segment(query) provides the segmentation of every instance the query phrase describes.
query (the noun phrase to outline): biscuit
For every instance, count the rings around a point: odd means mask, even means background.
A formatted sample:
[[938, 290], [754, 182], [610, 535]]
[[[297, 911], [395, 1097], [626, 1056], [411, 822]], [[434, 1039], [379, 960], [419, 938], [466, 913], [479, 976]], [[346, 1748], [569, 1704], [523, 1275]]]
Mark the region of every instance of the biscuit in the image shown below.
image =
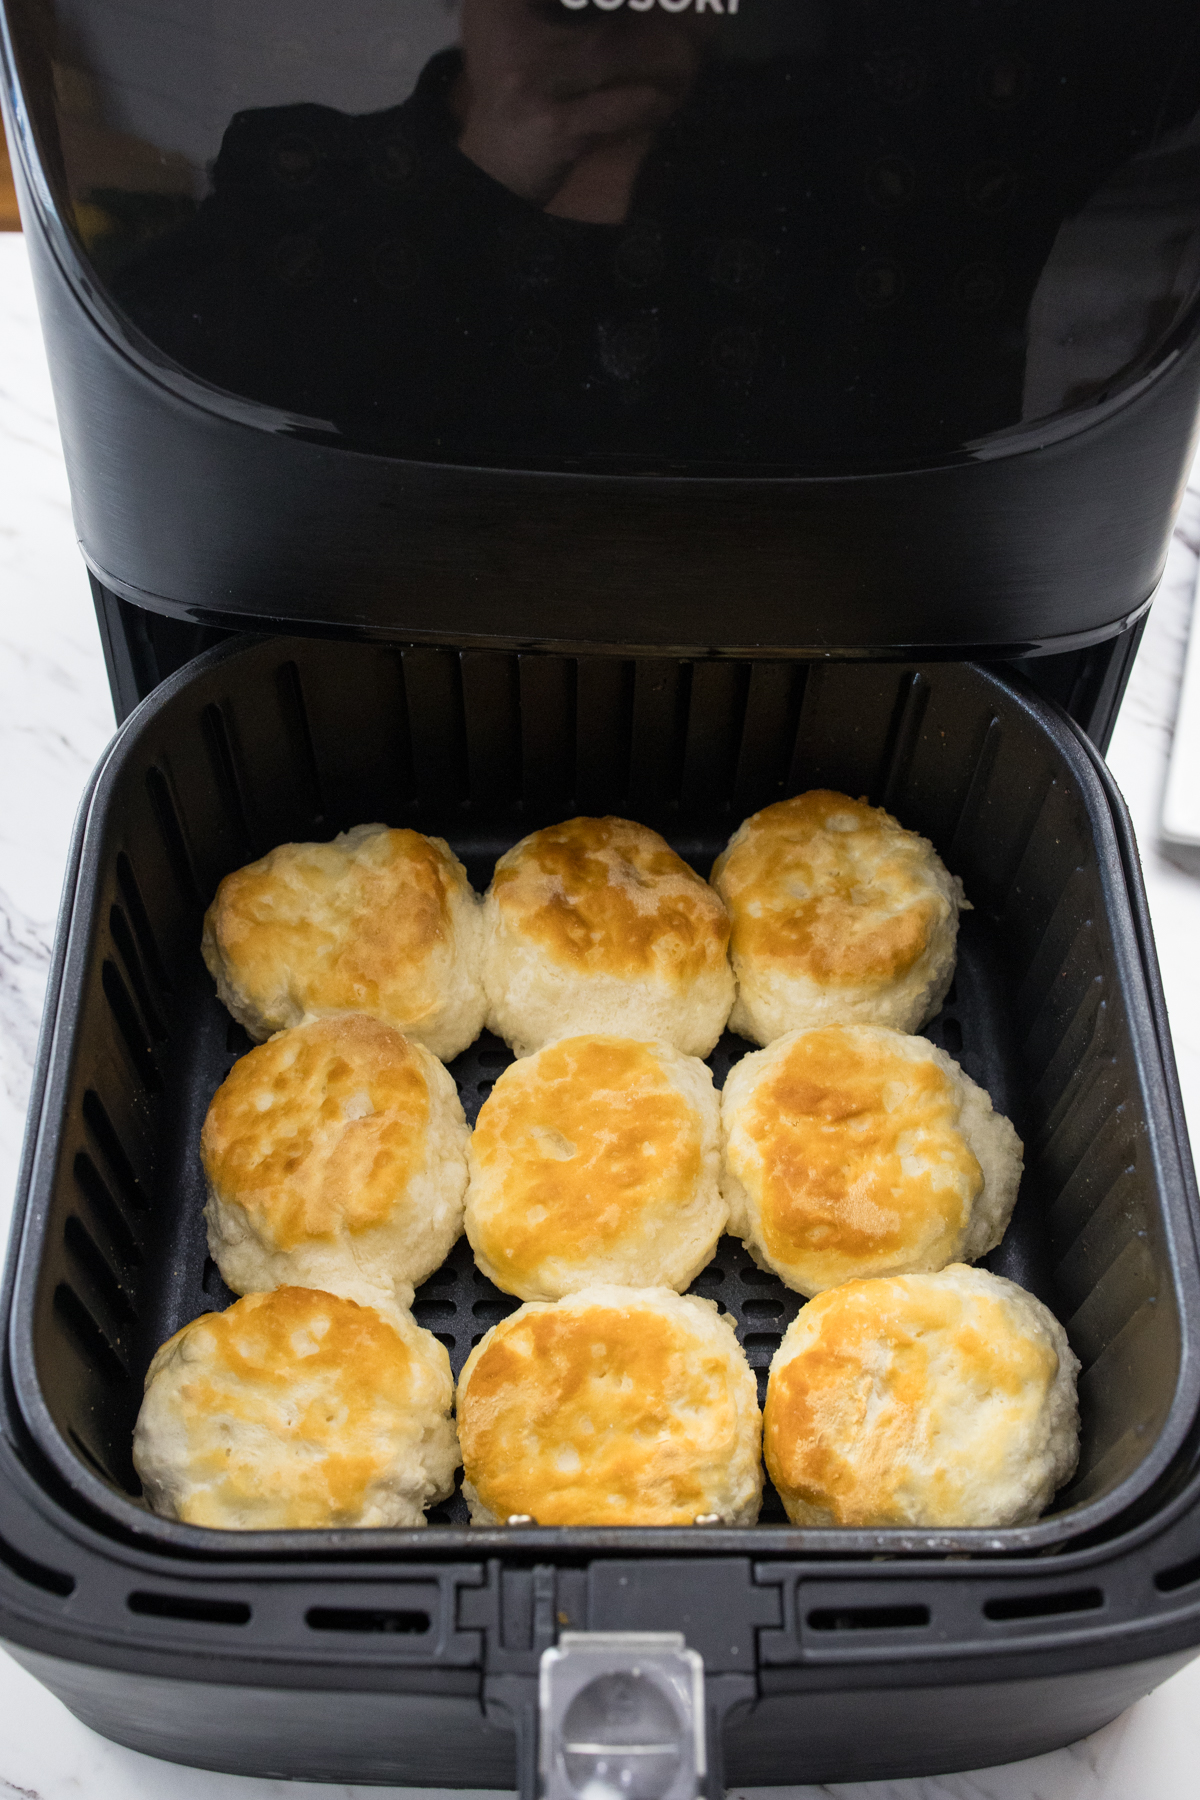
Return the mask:
[[294, 1285], [371, 1298], [371, 1289], [407, 1304], [414, 1288], [438, 1268], [461, 1233], [469, 1135], [453, 1078], [431, 1053], [372, 1017], [346, 1014], [312, 1021], [279, 1034], [238, 1060], [211, 1102], [201, 1134], [201, 1158], [206, 1178], [209, 1251], [229, 1288], [240, 1294]]
[[241, 1299], [224, 1312], [204, 1314], [164, 1343], [151, 1362], [134, 1437], [133, 1460], [152, 1511], [192, 1525], [251, 1530], [422, 1526], [425, 1507], [450, 1495], [459, 1458], [451, 1410], [453, 1384], [447, 1351], [399, 1308], [383, 1312], [328, 1293], [287, 1287]]
[[1018, 1286], [985, 1271], [954, 1264], [940, 1273], [859, 1281], [828, 1291], [805, 1306], [788, 1331], [771, 1365], [765, 1411], [765, 1456], [768, 1470], [794, 1525], [861, 1528], [995, 1528], [1033, 1523], [1074, 1471], [1078, 1456], [1077, 1361], [1060, 1324], [1043, 1304]]
[[959, 880], [949, 874], [928, 841], [903, 828], [884, 810], [820, 789], [770, 806], [745, 821], [713, 867], [712, 882], [729, 907], [732, 922], [731, 953], [738, 989], [729, 1028], [763, 1046], [787, 1031], [834, 1022], [875, 1024], [915, 1032], [939, 1010], [954, 976], [959, 911], [967, 905]]
[[481, 943], [480, 905], [461, 864], [443, 840], [378, 825], [362, 825], [326, 843], [285, 844], [222, 880], [204, 921], [202, 952], [223, 1003], [256, 1042], [311, 1017], [351, 1011], [369, 1014], [399, 1030], [449, 1062], [480, 1035], [485, 1009], [479, 966]]
[[634, 1290], [597, 1286], [553, 1304], [531, 1302], [495, 1326], [472, 1352], [459, 1379], [457, 1406], [467, 1499], [473, 1524], [490, 1525], [524, 1513], [543, 1525], [691, 1525], [701, 1515], [718, 1515], [729, 1523], [754, 1524], [761, 1500], [761, 1423], [755, 1381], [729, 1321], [712, 1302], [677, 1295], [669, 1289]]
[[951, 1058], [926, 1040], [877, 1027], [831, 1026], [787, 1034], [735, 1065], [722, 1095], [723, 1190], [730, 1207], [730, 1231], [744, 1240], [756, 1261], [808, 1297], [847, 1280], [940, 1269], [953, 1262], [973, 1262], [999, 1244], [1011, 1216], [1022, 1173], [1022, 1145], [1010, 1121], [994, 1111], [990, 1098]]
[[504, 1071], [480, 1111], [471, 1140], [465, 1227], [479, 1268], [500, 1288], [525, 1300], [551, 1300], [596, 1285], [685, 1289], [711, 1258], [728, 1213], [719, 1186], [720, 1144], [719, 1101], [707, 1066], [668, 1047], [610, 1036], [564, 1038]]
[[603, 1033], [671, 1044], [687, 1055], [704, 1057], [712, 1050], [726, 1024], [735, 989], [727, 957], [729, 922], [722, 901], [655, 832], [620, 818], [577, 818], [530, 835], [499, 859], [484, 905], [485, 931], [483, 965], [489, 1025], [523, 1057], [559, 1036]]

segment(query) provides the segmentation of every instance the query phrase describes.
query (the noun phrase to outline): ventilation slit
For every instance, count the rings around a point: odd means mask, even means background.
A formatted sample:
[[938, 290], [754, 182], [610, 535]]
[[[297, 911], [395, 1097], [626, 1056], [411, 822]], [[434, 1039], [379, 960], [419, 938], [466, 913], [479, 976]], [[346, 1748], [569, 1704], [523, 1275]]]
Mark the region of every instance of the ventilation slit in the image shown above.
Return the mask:
[[552, 806], [567, 805], [575, 791], [576, 693], [575, 666], [569, 659], [532, 654], [518, 656], [518, 668], [521, 756], [520, 798], [525, 806], [535, 811]]
[[0, 1563], [21, 1580], [55, 1596], [65, 1598], [73, 1592], [76, 1585], [74, 1577], [52, 1569], [26, 1556], [4, 1539], [0, 1537]]
[[810, 765], [814, 758], [815, 744], [819, 739], [817, 721], [828, 666], [820, 664], [806, 664], [803, 683], [799, 686], [795, 702], [795, 723], [784, 786], [788, 795], [800, 793], [811, 787]]
[[457, 1312], [457, 1304], [447, 1296], [438, 1298], [418, 1298], [414, 1300], [411, 1309], [412, 1314], [421, 1324], [444, 1323], [455, 1316]]
[[129, 1379], [129, 1371], [123, 1358], [77, 1295], [65, 1282], [60, 1282], [54, 1292], [54, 1308], [75, 1337], [77, 1343], [97, 1372], [108, 1382], [125, 1384]]
[[81, 1104], [85, 1122], [104, 1158], [110, 1172], [120, 1190], [122, 1198], [133, 1208], [143, 1212], [149, 1209], [150, 1202], [123, 1147], [103, 1105], [95, 1091], [88, 1089]]
[[491, 652], [463, 651], [459, 659], [464, 700], [464, 721], [470, 801], [477, 806], [509, 804], [519, 797], [521, 788], [521, 729], [520, 676], [516, 657]]
[[276, 675], [277, 693], [287, 732], [295, 754], [293, 769], [304, 781], [309, 810], [314, 825], [321, 824], [327, 816], [315, 746], [299, 668], [293, 660], [280, 665]]
[[576, 804], [586, 812], [619, 807], [627, 802], [631, 769], [636, 665], [616, 659], [583, 657], [576, 661]]
[[691, 693], [680, 794], [681, 805], [704, 818], [728, 807], [732, 800], [746, 720], [746, 709], [750, 685], [750, 664], [715, 660], [699, 662], [691, 666]]
[[677, 805], [682, 797], [686, 760], [687, 740], [691, 714], [694, 666], [690, 661], [680, 664], [675, 696], [674, 725], [668, 767], [670, 776], [665, 790], [667, 799]]
[[741, 727], [733, 801], [738, 817], [743, 818], [768, 802], [784, 798], [792, 745], [795, 741], [806, 671], [805, 665], [782, 662], [757, 662], [747, 665], [749, 677]]
[[847, 1608], [841, 1609], [817, 1609], [807, 1614], [807, 1623], [810, 1629], [823, 1632], [865, 1630], [909, 1629], [927, 1627], [932, 1619], [929, 1607], [921, 1604]]
[[[68, 1437], [81, 1457], [105, 1484], [114, 1485], [114, 1476], [93, 1450], [73, 1427], [68, 1427]], [[117, 1481], [115, 1485], [120, 1486], [127, 1485]], [[136, 1492], [127, 1486], [125, 1491]]]
[[246, 1625], [253, 1615], [250, 1605], [244, 1602], [142, 1591], [130, 1593], [126, 1603], [129, 1611], [137, 1615], [234, 1626]]
[[1161, 1572], [1155, 1576], [1155, 1586], [1160, 1592], [1171, 1593], [1200, 1581], [1200, 1557], [1195, 1557], [1186, 1562]]
[[115, 964], [106, 958], [102, 971], [102, 986], [115, 1022], [125, 1043], [135, 1067], [145, 1087], [154, 1093], [161, 1090], [162, 1082], [154, 1060], [153, 1050], [132, 998]]
[[427, 1634], [432, 1626], [429, 1612], [417, 1609], [370, 1609], [317, 1607], [309, 1609], [305, 1615], [306, 1624], [313, 1630], [361, 1633], [385, 1633], [414, 1636]]
[[186, 901], [194, 905], [201, 897], [191, 857], [166, 776], [156, 767], [151, 767], [146, 774], [145, 780], [147, 793], [159, 827], [168, 859], [178, 886]]
[[141, 952], [142, 961], [161, 992], [168, 994], [172, 992], [172, 986], [165, 967], [141, 892], [128, 857], [123, 851], [118, 854], [116, 861], [117, 880], [128, 916]]
[[103, 1231], [127, 1266], [134, 1267], [141, 1265], [142, 1257], [133, 1230], [120, 1206], [87, 1153], [80, 1150], [74, 1160], [73, 1171], [80, 1194]]
[[161, 1016], [153, 1000], [137, 946], [128, 922], [121, 908], [115, 905], [110, 909], [109, 922], [113, 942], [124, 964], [150, 1034], [156, 1042], [164, 1042], [168, 1034]]
[[108, 1307], [115, 1326], [136, 1323], [137, 1315], [130, 1298], [102, 1251], [80, 1220], [73, 1214], [67, 1218], [63, 1234], [64, 1244], [79, 1266], [87, 1275]]
[[926, 678], [918, 671], [908, 676], [901, 684], [883, 761], [883, 778], [880, 793], [881, 804], [890, 811], [894, 810], [906, 787], [930, 694], [930, 687]]
[[254, 844], [243, 787], [230, 740], [228, 725], [220, 706], [211, 703], [204, 708], [202, 718], [204, 735], [207, 741], [211, 762], [225, 813], [231, 824], [242, 854], [247, 860], [254, 854]]
[[959, 867], [963, 859], [963, 838], [972, 830], [979, 815], [999, 749], [1002, 735], [999, 719], [993, 714], [989, 720], [974, 767], [968, 788], [950, 842], [948, 861], [951, 868]]
[[472, 1307], [472, 1316], [490, 1325], [508, 1316], [521, 1303], [514, 1298], [499, 1298], [494, 1300], [490, 1299], [482, 1299], [475, 1302]]
[[985, 1617], [993, 1621], [1021, 1620], [1096, 1610], [1104, 1606], [1104, 1594], [1097, 1587], [1077, 1591], [1007, 1596], [986, 1601], [982, 1609]]

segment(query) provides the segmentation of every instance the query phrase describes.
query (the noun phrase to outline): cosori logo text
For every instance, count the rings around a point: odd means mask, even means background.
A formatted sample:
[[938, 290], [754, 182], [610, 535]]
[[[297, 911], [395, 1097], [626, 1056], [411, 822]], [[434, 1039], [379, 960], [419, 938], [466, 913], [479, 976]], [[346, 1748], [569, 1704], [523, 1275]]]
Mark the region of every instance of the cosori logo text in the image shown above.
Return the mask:
[[657, 7], [669, 13], [678, 14], [690, 10], [700, 13], [711, 13], [719, 15], [738, 15], [741, 0], [561, 0], [562, 6], [568, 10], [579, 11], [592, 7], [605, 12], [614, 12], [623, 8], [633, 12], [647, 12]]

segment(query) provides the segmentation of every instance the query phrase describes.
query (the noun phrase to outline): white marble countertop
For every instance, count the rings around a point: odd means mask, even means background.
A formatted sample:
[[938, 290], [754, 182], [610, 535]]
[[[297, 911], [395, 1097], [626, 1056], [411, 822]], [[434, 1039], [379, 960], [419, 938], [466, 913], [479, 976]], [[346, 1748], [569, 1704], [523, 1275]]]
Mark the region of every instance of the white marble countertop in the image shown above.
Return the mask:
[[[84, 569], [74, 541], [65, 476], [22, 238], [0, 235], [0, 662], [0, 866], [0, 1241], [6, 1228], [61, 877], [76, 803], [91, 767], [114, 729], [111, 705]], [[1200, 546], [1200, 486], [1187, 498], [1168, 574], [1136, 667], [1110, 757], [1137, 826], [1192, 1132], [1200, 1139], [1200, 881], [1159, 854], [1156, 833]], [[1200, 1666], [1198, 1661], [1103, 1731], [1075, 1747], [1020, 1764], [935, 1779], [769, 1790], [798, 1800], [831, 1794], [841, 1800], [1177, 1800], [1196, 1789], [1200, 1767]], [[178, 1768], [110, 1744], [77, 1722], [58, 1702], [0, 1652], [0, 1800], [333, 1800], [370, 1800], [413, 1791], [243, 1779]]]

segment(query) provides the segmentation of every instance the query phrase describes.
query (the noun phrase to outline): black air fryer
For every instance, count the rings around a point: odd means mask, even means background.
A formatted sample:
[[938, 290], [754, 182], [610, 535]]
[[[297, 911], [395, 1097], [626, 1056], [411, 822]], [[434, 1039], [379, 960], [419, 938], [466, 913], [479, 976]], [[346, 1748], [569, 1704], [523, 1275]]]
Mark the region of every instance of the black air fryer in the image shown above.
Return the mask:
[[[1192, 459], [1200, 388], [1200, 26], [1174, 0], [343, 0], [214, 0], [133, 14], [116, 0], [4, 0], [5, 103], [74, 500], [122, 727], [85, 797], [67, 878], [7, 1273], [0, 1420], [0, 1637], [81, 1719], [139, 1750], [238, 1773], [682, 1800], [697, 1790], [941, 1772], [1033, 1755], [1091, 1732], [1186, 1662], [1200, 1641], [1200, 1216], [1132, 831], [1101, 759]], [[198, 954], [201, 915], [222, 875], [284, 840], [321, 838], [376, 817], [447, 836], [482, 888], [498, 855], [526, 832], [577, 812], [620, 812], [661, 830], [701, 873], [749, 811], [818, 785], [867, 795], [931, 838], [970, 896], [955, 987], [927, 1033], [988, 1088], [1027, 1143], [1022, 1199], [990, 1267], [1035, 1291], [1062, 1319], [1083, 1366], [1081, 1467], [1038, 1524], [994, 1531], [796, 1530], [770, 1491], [758, 1527], [470, 1529], [458, 1495], [417, 1531], [226, 1534], [158, 1519], [142, 1503], [129, 1445], [150, 1354], [181, 1323], [231, 1300], [205, 1250], [197, 1134], [210, 1095], [248, 1041], [219, 1006]], [[800, 1301], [727, 1239], [693, 1288], [731, 1312], [759, 1384]], [[413, 1305], [460, 1368], [473, 1342], [516, 1304], [477, 1273], [462, 1242]], [[510, 1057], [486, 1035], [452, 1066], [469, 1118]], [[727, 1035], [711, 1060], [718, 1081], [747, 1046]], [[646, 1707], [604, 1712], [613, 1681]]]

